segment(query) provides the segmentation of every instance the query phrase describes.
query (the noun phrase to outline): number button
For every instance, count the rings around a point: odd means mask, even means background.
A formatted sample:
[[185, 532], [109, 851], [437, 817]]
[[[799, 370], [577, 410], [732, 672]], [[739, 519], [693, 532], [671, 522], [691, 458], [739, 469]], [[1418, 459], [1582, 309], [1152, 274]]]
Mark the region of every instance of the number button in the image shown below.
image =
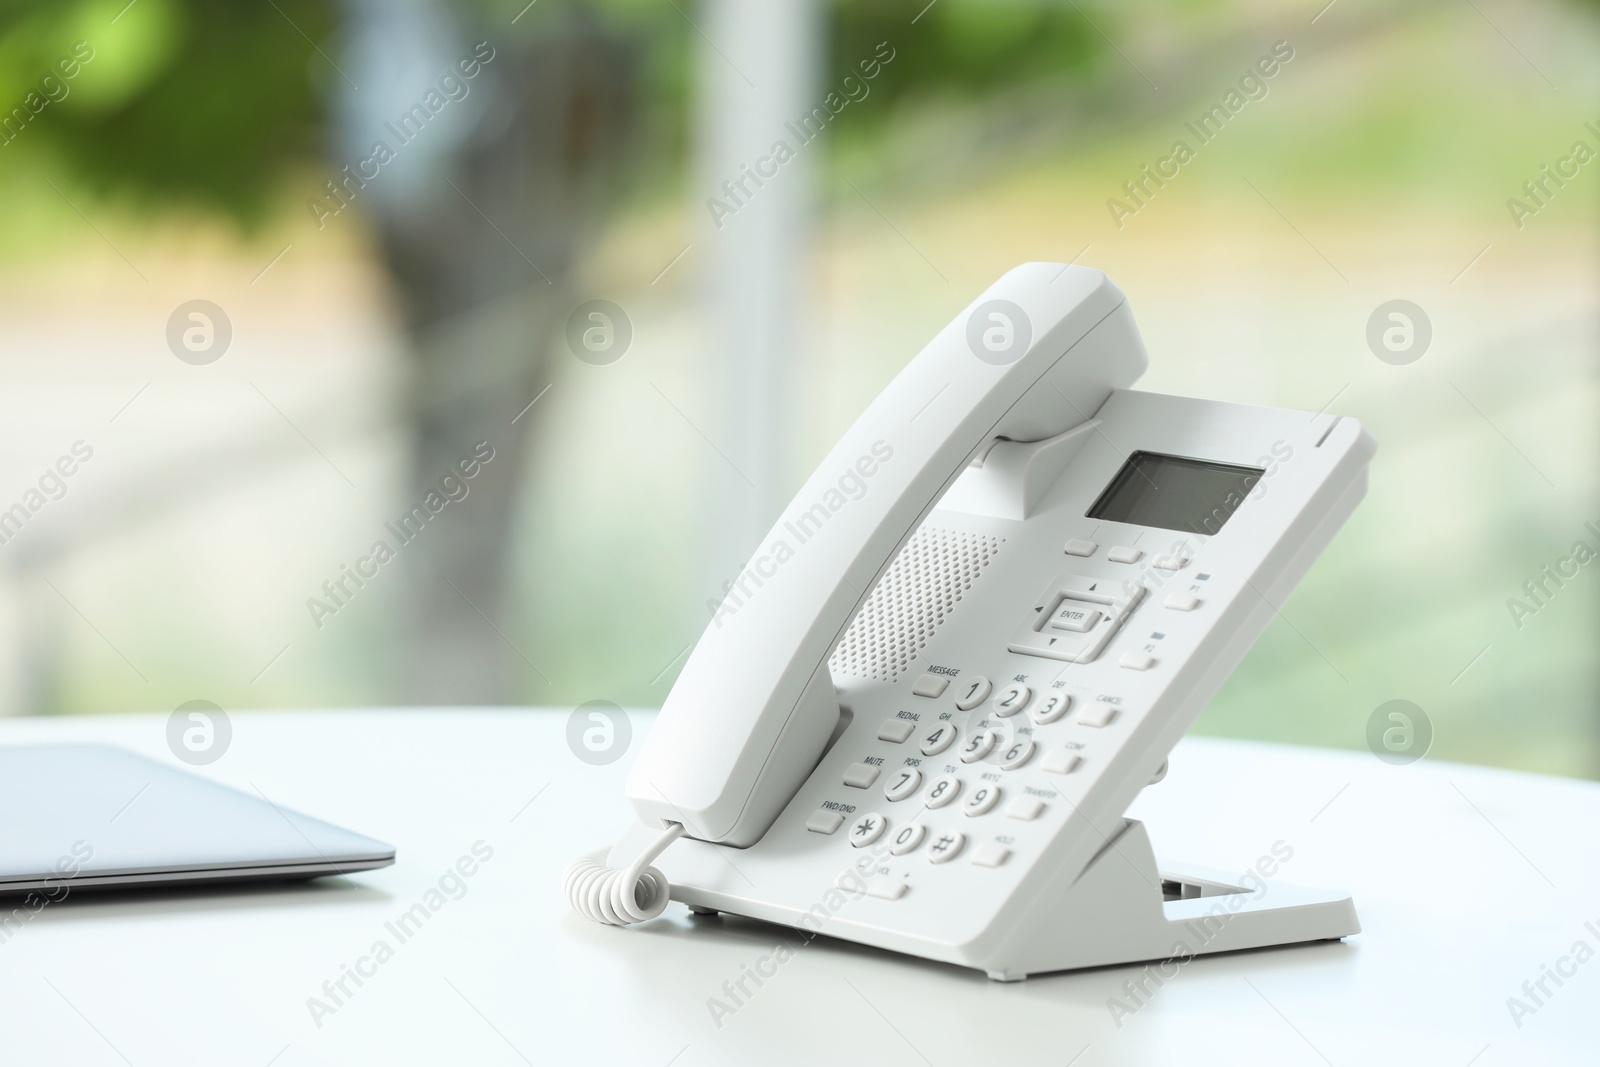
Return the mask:
[[1035, 752], [1035, 742], [1030, 738], [1023, 738], [1002, 752], [1000, 759], [1000, 766], [1006, 770], [1016, 769], [1026, 764]]
[[963, 804], [964, 813], [969, 816], [977, 816], [985, 814], [994, 807], [999, 800], [1002, 792], [1000, 787], [985, 782], [971, 794]]
[[914, 769], [904, 769], [896, 773], [894, 777], [886, 787], [885, 794], [890, 801], [900, 801], [916, 792], [920, 787], [923, 777], [921, 771]]
[[1037, 724], [1048, 724], [1058, 720], [1064, 716], [1070, 707], [1070, 696], [1064, 693], [1052, 692], [1044, 695], [1040, 701], [1030, 712], [1030, 717]]
[[935, 780], [929, 788], [925, 801], [926, 808], [935, 809], [945, 806], [955, 799], [961, 790], [962, 784], [960, 779], [952, 775], [946, 775]]
[[913, 851], [920, 845], [926, 834], [926, 827], [919, 823], [910, 823], [901, 829], [892, 839], [890, 853], [897, 856], [906, 854]]
[[1010, 717], [1024, 710], [1032, 696], [1032, 690], [1027, 686], [1019, 683], [1007, 686], [995, 699], [994, 707], [996, 714], [1005, 717]]
[[868, 813], [863, 815], [853, 824], [849, 833], [849, 840], [854, 847], [863, 847], [872, 843], [881, 837], [887, 827], [887, 820], [878, 813]]
[[957, 727], [949, 722], [938, 727], [924, 738], [919, 749], [923, 755], [928, 756], [936, 755], [946, 750], [955, 740], [958, 733]]
[[930, 844], [929, 853], [929, 862], [937, 864], [947, 862], [960, 853], [965, 843], [965, 835], [959, 832], [951, 831], [945, 831], [938, 834]]
[[973, 709], [987, 699], [992, 690], [992, 686], [988, 679], [982, 676], [974, 676], [963, 682], [954, 702], [959, 710], [965, 711]]
[[993, 750], [999, 739], [996, 730], [979, 730], [970, 734], [960, 751], [960, 759], [966, 763], [972, 763], [983, 759]]

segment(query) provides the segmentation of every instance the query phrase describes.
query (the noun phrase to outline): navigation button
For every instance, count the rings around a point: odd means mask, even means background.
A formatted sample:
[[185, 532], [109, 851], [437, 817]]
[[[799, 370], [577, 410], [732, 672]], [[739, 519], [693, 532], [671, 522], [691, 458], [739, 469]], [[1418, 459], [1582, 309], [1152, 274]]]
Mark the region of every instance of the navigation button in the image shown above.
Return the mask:
[[1055, 629], [1081, 633], [1088, 632], [1098, 622], [1102, 613], [1081, 602], [1065, 599], [1050, 618], [1049, 626]]

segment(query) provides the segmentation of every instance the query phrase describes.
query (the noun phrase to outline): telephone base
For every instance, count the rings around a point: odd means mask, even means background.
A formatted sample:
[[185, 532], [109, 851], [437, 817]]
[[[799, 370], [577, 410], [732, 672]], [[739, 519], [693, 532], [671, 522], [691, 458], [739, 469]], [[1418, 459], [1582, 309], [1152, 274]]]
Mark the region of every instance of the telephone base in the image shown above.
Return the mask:
[[[811, 925], [804, 901], [817, 894], [787, 873], [771, 896], [728, 874], [728, 861], [716, 853], [723, 847], [686, 839], [661, 859], [671, 878], [671, 897], [699, 915], [727, 912], [979, 970], [995, 981], [1013, 982], [1044, 973], [1143, 963], [1159, 965], [1161, 977], [1199, 955], [1340, 939], [1361, 931], [1350, 896], [1262, 880], [1245, 887], [1237, 883], [1255, 879], [1189, 868], [1163, 871], [1158, 867], [1143, 823], [1128, 820], [1082, 871], [1035, 869], [975, 935], [953, 937], [947, 921], [924, 923], [897, 909], [904, 901], [887, 902], [862, 895], [863, 904], [844, 906], [824, 924]], [[624, 865], [649, 832], [639, 828], [621, 841], [610, 859], [613, 867]], [[743, 871], [757, 875], [748, 853], [738, 859]], [[931, 914], [948, 918], [948, 911], [940, 907]], [[784, 899], [798, 889], [795, 901]]]
[[1036, 926], [1026, 944], [1012, 946], [1013, 965], [984, 968], [993, 981], [1015, 981], [1037, 973], [1152, 962], [1176, 969], [1196, 956], [1343, 938], [1360, 931], [1351, 896], [1261, 880], [1249, 887], [1236, 884], [1245, 879], [1190, 867], [1181, 872], [1158, 869], [1143, 823], [1131, 819], [1048, 909], [1058, 920]]

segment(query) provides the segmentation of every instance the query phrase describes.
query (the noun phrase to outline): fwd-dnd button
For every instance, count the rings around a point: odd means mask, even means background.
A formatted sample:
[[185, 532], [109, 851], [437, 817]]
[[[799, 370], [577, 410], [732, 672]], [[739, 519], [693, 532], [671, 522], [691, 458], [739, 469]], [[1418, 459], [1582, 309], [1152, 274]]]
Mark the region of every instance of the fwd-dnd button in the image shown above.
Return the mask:
[[824, 809], [817, 809], [807, 820], [806, 827], [809, 831], [829, 835], [835, 833], [842, 824], [845, 816], [841, 812]]

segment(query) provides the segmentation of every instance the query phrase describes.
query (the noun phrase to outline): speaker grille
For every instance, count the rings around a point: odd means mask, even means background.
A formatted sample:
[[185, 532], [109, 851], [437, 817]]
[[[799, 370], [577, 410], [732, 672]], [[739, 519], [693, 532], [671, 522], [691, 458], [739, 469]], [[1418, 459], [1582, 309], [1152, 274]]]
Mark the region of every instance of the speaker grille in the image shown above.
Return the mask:
[[1000, 538], [923, 526], [907, 542], [876, 585], [829, 660], [833, 674], [893, 682], [905, 670], [981, 574], [1004, 542]]

